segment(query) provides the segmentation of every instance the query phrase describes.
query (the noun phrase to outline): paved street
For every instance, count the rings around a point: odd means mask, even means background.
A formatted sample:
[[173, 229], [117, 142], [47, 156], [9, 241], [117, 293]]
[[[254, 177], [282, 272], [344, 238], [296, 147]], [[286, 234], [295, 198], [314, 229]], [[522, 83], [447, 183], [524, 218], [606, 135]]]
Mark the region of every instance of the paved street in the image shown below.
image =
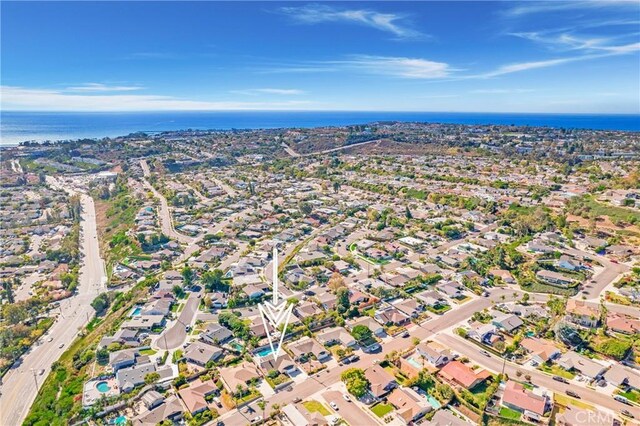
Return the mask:
[[375, 419], [360, 408], [358, 404], [353, 398], [352, 402], [348, 402], [343, 398], [344, 392], [336, 390], [329, 390], [331, 391], [326, 391], [321, 394], [327, 403], [334, 402], [338, 407], [337, 414], [344, 419], [351, 425], [373, 425], [377, 423]]
[[164, 330], [155, 342], [158, 348], [165, 350], [178, 348], [185, 342], [187, 335], [186, 327], [193, 324], [192, 323], [196, 313], [197, 313], [200, 300], [198, 297], [198, 293], [190, 293], [186, 303], [175, 324], [171, 327]]
[[[3, 379], [0, 400], [0, 426], [22, 424], [36, 395], [36, 380], [39, 387], [49, 373], [51, 364], [59, 358], [95, 313], [90, 304], [99, 293], [106, 290], [106, 278], [104, 262], [100, 257], [96, 225], [94, 204], [92, 198], [85, 194], [81, 194], [82, 213], [81, 226], [81, 241], [82, 265], [80, 269], [79, 283], [76, 295], [60, 302], [60, 314], [48, 333], [53, 340], [47, 343], [47, 337], [43, 337], [40, 345], [35, 345], [30, 352], [22, 357], [22, 364], [8, 372]], [[53, 187], [58, 185], [56, 181], [47, 179]], [[45, 371], [43, 375], [36, 375], [41, 368]], [[73, 193], [71, 189], [63, 188]]]
[[160, 207], [158, 211], [160, 225], [163, 233], [171, 238], [175, 239], [184, 244], [189, 244], [193, 242], [194, 238], [187, 236], [176, 231], [174, 227], [170, 210], [166, 198], [149, 183], [146, 178], [151, 174], [146, 160], [141, 160], [140, 163], [143, 173], [145, 177], [142, 179], [144, 187], [154, 194], [154, 197], [160, 201]]
[[[267, 403], [267, 415], [274, 404], [287, 404], [297, 397], [305, 399], [322, 389], [329, 387], [340, 381], [340, 375], [346, 369], [355, 367], [365, 369], [373, 364], [373, 360], [383, 360], [384, 354], [395, 350], [400, 351], [407, 349], [412, 343], [412, 338], [397, 338], [388, 340], [382, 343], [382, 352], [371, 354], [356, 351], [360, 356], [360, 361], [348, 365], [338, 366], [309, 377], [306, 381], [299, 384], [294, 384], [291, 391], [283, 390], [266, 399]], [[446, 313], [420, 325], [409, 326], [411, 336], [423, 340], [470, 317], [475, 312], [490, 306], [491, 300], [496, 301], [501, 300], [501, 296], [505, 295], [505, 300], [515, 300], [512, 289], [496, 289], [492, 293], [490, 298], [477, 298], [458, 307]], [[234, 410], [222, 416], [225, 426], [245, 426], [252, 417], [243, 411]], [[256, 402], [250, 404], [251, 408], [257, 412], [262, 413]], [[365, 423], [349, 423], [353, 426], [371, 426], [371, 422]]]
[[575, 384], [565, 384], [552, 379], [552, 376], [538, 371], [524, 370], [522, 366], [508, 362], [504, 363], [504, 360], [493, 355], [488, 357], [480, 352], [480, 348], [458, 336], [453, 336], [440, 333], [435, 339], [460, 354], [467, 357], [482, 366], [496, 373], [501, 373], [504, 364], [504, 370], [507, 375], [515, 378], [518, 370], [526, 374], [530, 374], [532, 378], [532, 382], [539, 386], [545, 387], [555, 392], [564, 394], [567, 389], [571, 389], [580, 395], [582, 400], [608, 408], [618, 412], [625, 409], [633, 413], [636, 417], [640, 417], [640, 408], [636, 406], [630, 406], [617, 402], [609, 395], [585, 387], [581, 387]]

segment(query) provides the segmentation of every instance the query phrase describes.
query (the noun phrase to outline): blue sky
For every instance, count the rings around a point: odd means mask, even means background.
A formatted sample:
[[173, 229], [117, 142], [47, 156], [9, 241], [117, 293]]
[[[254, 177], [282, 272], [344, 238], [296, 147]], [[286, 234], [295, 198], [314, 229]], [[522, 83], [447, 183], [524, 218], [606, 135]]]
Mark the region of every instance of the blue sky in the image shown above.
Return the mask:
[[356, 110], [609, 113], [640, 113], [640, 1], [605, 0], [569, 2], [332, 2], [328, 3], [232, 2], [1, 2], [2, 110], [79, 111], [278, 109], [289, 110]]

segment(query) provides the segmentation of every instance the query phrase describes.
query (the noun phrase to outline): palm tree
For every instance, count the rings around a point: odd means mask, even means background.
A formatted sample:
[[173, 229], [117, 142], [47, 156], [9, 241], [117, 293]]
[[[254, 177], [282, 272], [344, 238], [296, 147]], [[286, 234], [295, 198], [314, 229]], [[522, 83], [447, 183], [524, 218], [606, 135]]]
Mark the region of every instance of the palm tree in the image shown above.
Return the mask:
[[263, 413], [262, 420], [263, 424], [266, 421], [265, 416], [266, 402], [263, 397], [263, 399], [259, 401], [258, 402], [257, 404], [260, 409], [262, 409]]

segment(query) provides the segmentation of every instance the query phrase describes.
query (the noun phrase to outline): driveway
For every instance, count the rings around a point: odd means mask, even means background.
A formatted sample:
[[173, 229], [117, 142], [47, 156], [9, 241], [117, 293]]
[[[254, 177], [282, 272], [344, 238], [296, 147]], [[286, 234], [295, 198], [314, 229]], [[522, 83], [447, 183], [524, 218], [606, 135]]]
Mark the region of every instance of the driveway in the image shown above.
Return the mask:
[[356, 402], [348, 402], [344, 400], [342, 392], [334, 390], [321, 393], [322, 397], [326, 400], [328, 405], [331, 402], [335, 402], [339, 408], [337, 411], [338, 415], [346, 420], [351, 426], [369, 426], [378, 423], [373, 417], [364, 412]]

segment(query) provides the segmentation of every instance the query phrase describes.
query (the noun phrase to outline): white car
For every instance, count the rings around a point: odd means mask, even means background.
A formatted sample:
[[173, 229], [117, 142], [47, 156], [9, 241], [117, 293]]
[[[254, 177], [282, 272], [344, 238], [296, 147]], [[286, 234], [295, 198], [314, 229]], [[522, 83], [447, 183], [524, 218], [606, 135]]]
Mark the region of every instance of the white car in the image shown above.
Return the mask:
[[60, 349], [64, 347], [64, 343], [61, 343], [58, 347], [59, 349], [60, 347]]
[[349, 395], [345, 394], [344, 393], [343, 397], [345, 401], [350, 402], [352, 401]]
[[334, 402], [332, 402], [334, 401], [330, 402], [330, 406], [335, 410], [339, 410], [339, 409], [338, 405]]
[[251, 424], [256, 424], [262, 421], [262, 416], [257, 416], [251, 420]]
[[38, 372], [38, 376], [39, 374], [40, 376], [44, 374], [45, 370], [44, 369], [40, 369]]
[[47, 342], [52, 342], [53, 340], [52, 336], [51, 338], [50, 336], [47, 340]]

